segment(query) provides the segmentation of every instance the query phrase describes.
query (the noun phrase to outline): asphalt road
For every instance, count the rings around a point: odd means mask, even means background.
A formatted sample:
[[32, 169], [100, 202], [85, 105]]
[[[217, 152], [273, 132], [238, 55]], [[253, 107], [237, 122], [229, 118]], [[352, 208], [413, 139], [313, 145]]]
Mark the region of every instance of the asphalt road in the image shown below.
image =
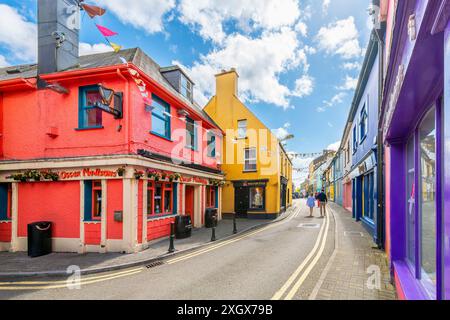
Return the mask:
[[68, 280], [59, 278], [35, 279], [22, 279], [11, 282], [0, 282], [0, 299], [154, 299], [237, 300], [258, 299], [264, 300], [275, 299], [307, 299], [314, 289], [321, 271], [326, 264], [333, 248], [333, 219], [332, 215], [325, 219], [316, 218], [312, 219], [306, 217], [309, 213], [303, 200], [297, 200], [294, 205], [295, 209], [289, 217], [283, 220], [224, 242], [216, 242], [205, 248], [167, 260], [161, 265], [152, 268], [140, 267], [103, 274], [81, 276], [81, 285], [77, 288], [76, 276]]

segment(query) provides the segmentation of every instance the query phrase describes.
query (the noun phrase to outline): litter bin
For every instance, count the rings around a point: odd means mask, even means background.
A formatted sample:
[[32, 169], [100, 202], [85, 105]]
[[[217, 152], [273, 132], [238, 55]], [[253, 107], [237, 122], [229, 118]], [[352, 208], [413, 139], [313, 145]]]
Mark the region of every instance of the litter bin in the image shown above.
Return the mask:
[[176, 239], [183, 239], [191, 237], [192, 231], [192, 226], [191, 217], [189, 216], [177, 216], [175, 219], [175, 235]]
[[37, 222], [28, 224], [28, 231], [27, 235], [28, 239], [28, 256], [33, 258], [49, 254], [52, 252], [52, 223], [43, 221], [44, 222]]
[[216, 208], [207, 208], [205, 212], [205, 227], [208, 228], [212, 228], [217, 226], [217, 216], [218, 212]]

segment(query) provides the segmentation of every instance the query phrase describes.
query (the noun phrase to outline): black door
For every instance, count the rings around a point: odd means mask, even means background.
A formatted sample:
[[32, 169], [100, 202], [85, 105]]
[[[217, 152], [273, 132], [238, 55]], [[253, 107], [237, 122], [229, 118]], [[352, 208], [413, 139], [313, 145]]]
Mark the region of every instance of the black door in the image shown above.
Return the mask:
[[235, 212], [238, 217], [247, 217], [247, 213], [249, 206], [249, 192], [248, 187], [235, 187]]
[[281, 204], [282, 210], [286, 210], [286, 197], [287, 185], [283, 184], [281, 186]]

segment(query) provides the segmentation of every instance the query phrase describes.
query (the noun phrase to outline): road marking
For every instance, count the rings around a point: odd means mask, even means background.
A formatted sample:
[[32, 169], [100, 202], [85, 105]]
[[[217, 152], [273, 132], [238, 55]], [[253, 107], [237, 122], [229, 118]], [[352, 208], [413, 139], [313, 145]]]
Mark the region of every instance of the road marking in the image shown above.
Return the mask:
[[[280, 300], [281, 298], [285, 293], [291, 286], [300, 274], [307, 264], [313, 257], [318, 249], [321, 242], [322, 236], [323, 235], [326, 223], [325, 224], [325, 220], [320, 230], [319, 235], [313, 248], [308, 255], [303, 261], [300, 265], [289, 278], [279, 291], [277, 291], [273, 297], [272, 296], [271, 300]], [[326, 217], [327, 222], [328, 221], [328, 217]]]
[[54, 289], [67, 288], [71, 285], [84, 285], [107, 281], [123, 277], [134, 275], [139, 273], [143, 271], [143, 268], [138, 268], [129, 270], [101, 276], [89, 277], [90, 278], [81, 279], [79, 283], [74, 283], [70, 282], [70, 279], [54, 281], [31, 281], [15, 282], [1, 283], [0, 291], [7, 291], [30, 290], [43, 290]]
[[295, 212], [290, 215], [289, 217], [284, 220], [275, 223], [257, 230], [250, 233], [245, 234], [236, 238], [234, 238], [200, 250], [177, 258], [172, 259], [167, 261], [167, 264], [172, 264], [186, 260], [203, 254], [217, 249], [222, 247], [236, 242], [245, 239], [254, 235], [275, 227], [281, 224], [287, 223], [288, 222], [295, 218], [295, 214], [302, 208], [298, 207]]
[[326, 244], [330, 220], [327, 215], [326, 222], [325, 233], [322, 240], [321, 246], [319, 251], [314, 258], [305, 271], [298, 280], [293, 287], [286, 297], [285, 300], [292, 300], [292, 299], [298, 291], [301, 286], [309, 274], [323, 254], [324, 249]]

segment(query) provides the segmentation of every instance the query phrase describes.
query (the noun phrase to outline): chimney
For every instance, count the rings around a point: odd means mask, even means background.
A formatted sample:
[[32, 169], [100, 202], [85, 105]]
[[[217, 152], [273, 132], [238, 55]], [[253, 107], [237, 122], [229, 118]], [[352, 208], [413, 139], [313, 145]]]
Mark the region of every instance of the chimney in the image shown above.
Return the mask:
[[231, 94], [236, 96], [237, 98], [238, 94], [238, 80], [239, 76], [235, 68], [231, 68], [230, 71], [224, 71], [221, 73], [216, 75], [216, 96], [220, 97], [221, 96], [228, 96]]
[[79, 57], [79, 39], [80, 17], [80, 9], [78, 0], [38, 0], [38, 75], [62, 71], [77, 65]]

